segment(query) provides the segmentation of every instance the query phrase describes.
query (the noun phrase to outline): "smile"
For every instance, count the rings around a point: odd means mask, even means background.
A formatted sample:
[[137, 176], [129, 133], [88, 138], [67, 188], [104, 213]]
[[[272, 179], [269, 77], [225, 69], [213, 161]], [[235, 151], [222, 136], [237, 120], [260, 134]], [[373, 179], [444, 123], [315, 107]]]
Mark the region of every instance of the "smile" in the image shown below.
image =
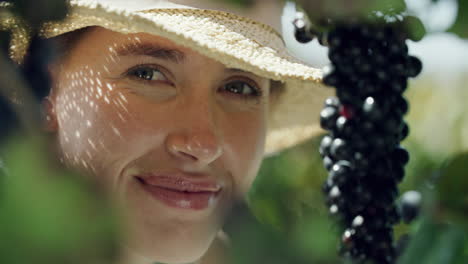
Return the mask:
[[170, 207], [183, 209], [200, 210], [206, 209], [216, 201], [221, 189], [218, 185], [208, 182], [196, 182], [178, 178], [163, 176], [135, 176], [138, 181], [144, 190], [148, 192], [151, 196]]

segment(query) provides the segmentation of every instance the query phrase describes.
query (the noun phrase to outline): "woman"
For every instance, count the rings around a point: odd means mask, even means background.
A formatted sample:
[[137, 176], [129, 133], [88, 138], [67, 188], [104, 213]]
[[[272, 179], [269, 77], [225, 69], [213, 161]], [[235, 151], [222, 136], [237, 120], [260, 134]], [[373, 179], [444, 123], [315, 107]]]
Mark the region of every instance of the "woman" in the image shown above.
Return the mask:
[[[54, 38], [66, 52], [49, 66], [54, 85], [43, 103], [47, 116], [45, 123], [46, 130], [56, 135], [61, 160], [68, 166], [79, 170], [96, 180], [123, 206], [127, 216], [127, 238], [122, 263], [220, 263], [217, 253], [221, 243], [217, 237], [227, 212], [235, 200], [242, 198], [248, 190], [257, 173], [264, 156], [297, 143], [318, 133], [318, 111], [329, 92], [320, 86], [321, 72], [305, 65], [288, 55], [281, 37], [266, 25], [232, 14], [219, 11], [195, 9], [162, 1], [137, 0], [133, 1], [71, 1], [71, 13], [64, 22], [47, 24], [42, 32], [45, 37]], [[13, 58], [20, 63], [24, 55], [25, 41], [18, 34], [11, 49]]]

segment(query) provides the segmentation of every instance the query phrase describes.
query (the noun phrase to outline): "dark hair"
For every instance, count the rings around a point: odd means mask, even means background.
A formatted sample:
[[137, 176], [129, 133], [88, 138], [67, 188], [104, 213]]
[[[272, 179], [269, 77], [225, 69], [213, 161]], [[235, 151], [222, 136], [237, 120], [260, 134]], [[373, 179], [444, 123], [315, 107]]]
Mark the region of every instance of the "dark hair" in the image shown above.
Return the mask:
[[79, 29], [69, 32], [65, 33], [50, 39], [53, 43], [57, 49], [59, 54], [59, 56], [57, 56], [57, 59], [63, 59], [67, 57], [76, 45], [81, 38], [88, 32], [91, 27], [86, 27], [84, 28]]

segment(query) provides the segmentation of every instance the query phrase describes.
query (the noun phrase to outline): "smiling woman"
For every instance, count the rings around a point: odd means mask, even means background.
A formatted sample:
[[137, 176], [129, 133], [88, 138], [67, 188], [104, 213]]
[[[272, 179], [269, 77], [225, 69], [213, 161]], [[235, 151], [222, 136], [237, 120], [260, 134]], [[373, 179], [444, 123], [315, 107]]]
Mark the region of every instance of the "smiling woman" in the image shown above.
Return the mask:
[[[219, 236], [225, 217], [234, 202], [244, 196], [253, 182], [265, 155], [297, 143], [319, 132], [317, 118], [321, 103], [328, 92], [320, 84], [321, 72], [306, 65], [288, 55], [281, 37], [269, 27], [251, 20], [221, 11], [196, 9], [160, 1], [138, 0], [129, 5], [124, 1], [101, 1], [97, 5], [95, 1], [71, 1], [71, 13], [64, 22], [44, 25], [43, 35], [60, 43], [66, 52], [49, 66], [54, 86], [42, 103], [47, 114], [44, 127], [55, 137], [59, 157], [64, 164], [97, 181], [124, 208], [126, 224], [126, 240], [121, 242], [123, 251], [122, 263], [142, 264], [156, 261], [167, 263], [221, 263], [226, 260], [218, 254], [221, 247]], [[25, 40], [17, 36], [11, 50], [12, 57], [19, 62], [24, 55]]]
[[[220, 63], [158, 36], [141, 33], [125, 35], [96, 26], [80, 39], [65, 61], [58, 62], [52, 69], [55, 85], [47, 99], [49, 118], [48, 127], [50, 132], [57, 132], [58, 144], [65, 163], [72, 167], [82, 169], [85, 174], [94, 176], [126, 205], [132, 231], [129, 246], [146, 257], [167, 262], [185, 262], [199, 258], [202, 253], [206, 251], [221, 225], [221, 220], [235, 196], [242, 196], [241, 190], [247, 189], [255, 175], [263, 155], [268, 109], [268, 80], [247, 72], [229, 70]], [[241, 127], [243, 133], [237, 133]]]

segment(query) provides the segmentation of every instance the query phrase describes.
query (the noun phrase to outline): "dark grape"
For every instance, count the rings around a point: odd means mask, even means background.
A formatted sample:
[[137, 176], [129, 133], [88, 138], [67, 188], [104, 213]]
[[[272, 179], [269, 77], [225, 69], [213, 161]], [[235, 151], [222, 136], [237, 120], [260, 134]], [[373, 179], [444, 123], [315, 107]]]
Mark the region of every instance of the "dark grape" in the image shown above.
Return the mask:
[[409, 154], [407, 150], [402, 147], [398, 147], [394, 149], [391, 155], [392, 155], [392, 159], [400, 165], [405, 165], [408, 163], [409, 159]]
[[323, 158], [323, 162], [324, 166], [328, 172], [332, 167], [334, 162], [333, 161], [329, 156], [326, 156]]
[[383, 128], [389, 133], [396, 133], [402, 129], [403, 125], [403, 121], [400, 116], [399, 116], [395, 114], [390, 114], [382, 121], [383, 123]]
[[370, 119], [376, 121], [382, 119], [384, 115], [384, 113], [381, 108], [373, 97], [367, 97], [364, 102], [362, 109], [364, 115]]
[[388, 46], [388, 51], [391, 55], [398, 56], [404, 54], [405, 54], [408, 52], [408, 48], [406, 44], [405, 43], [393, 42]]
[[356, 167], [357, 168], [361, 170], [366, 170], [369, 168], [370, 164], [370, 159], [360, 152], [355, 152], [352, 160]]
[[405, 77], [397, 77], [389, 81], [389, 87], [391, 91], [398, 93], [402, 93], [406, 90], [407, 86], [407, 78]]
[[350, 181], [352, 176], [351, 174], [352, 170], [349, 162], [343, 160], [338, 162], [332, 166], [329, 176], [333, 183], [341, 187], [345, 185]]
[[326, 107], [329, 106], [333, 107], [337, 109], [339, 109], [340, 105], [340, 102], [338, 98], [336, 97], [330, 97], [326, 99], [325, 102], [324, 106]]
[[377, 52], [375, 52], [372, 57], [373, 65], [374, 67], [383, 66], [386, 64], [387, 60], [386, 56], [379, 51]]
[[396, 251], [393, 245], [393, 225], [397, 224], [402, 217], [404, 221], [411, 221], [417, 214], [417, 206], [408, 198], [402, 199], [397, 208], [395, 201], [398, 195], [398, 183], [402, 181], [405, 173], [404, 166], [409, 162], [409, 154], [399, 143], [409, 135], [409, 125], [402, 119], [409, 109], [408, 101], [402, 96], [408, 85], [408, 78], [417, 76], [421, 72], [422, 62], [409, 54], [400, 22], [390, 23], [376, 13], [372, 17], [374, 24], [355, 21], [351, 23], [336, 24], [331, 31], [319, 35], [319, 41], [328, 45], [331, 64], [325, 71], [323, 83], [336, 88], [336, 97], [327, 99], [320, 115], [321, 126], [331, 133], [323, 138], [320, 147], [323, 163], [328, 172], [328, 178], [323, 188], [330, 213], [343, 225], [343, 229], [340, 253], [356, 263], [394, 264], [396, 260]]
[[295, 33], [295, 37], [298, 42], [303, 43], [307, 43], [311, 41], [312, 39], [312, 38], [306, 31], [302, 30], [297, 30]]
[[420, 193], [416, 191], [408, 191], [403, 194], [401, 198], [400, 205], [400, 210], [402, 218], [404, 222], [408, 223], [415, 219], [419, 214], [419, 213], [421, 206], [421, 202], [422, 198]]
[[405, 172], [403, 166], [404, 165], [398, 164], [394, 166], [393, 165], [392, 171], [392, 175], [397, 182], [401, 182], [404, 176]]
[[342, 159], [346, 159], [351, 156], [351, 151], [346, 141], [340, 138], [335, 138], [332, 143], [330, 148], [330, 152], [332, 156], [336, 159], [340, 160]]
[[360, 93], [364, 95], [365, 93], [365, 95], [374, 93], [378, 91], [378, 86], [375, 81], [376, 80], [368, 79], [362, 79], [358, 81], [357, 88]]
[[355, 67], [357, 72], [365, 74], [370, 73], [372, 70], [372, 65], [368, 60], [367, 58], [359, 57], [354, 60], [354, 67]]
[[329, 156], [330, 152], [330, 148], [333, 141], [333, 139], [331, 136], [327, 135], [322, 138], [319, 151], [322, 157]]
[[336, 120], [339, 116], [338, 109], [337, 109], [333, 107], [327, 107], [323, 109], [320, 114], [320, 123], [322, 128], [325, 129], [332, 129], [335, 127], [336, 121]]
[[295, 32], [294, 34], [297, 41], [301, 43], [306, 43], [310, 42], [313, 38], [313, 36], [309, 30], [306, 22], [304, 18], [305, 15], [303, 13], [299, 13], [297, 14], [298, 18], [295, 19], [293, 23], [295, 27]]
[[340, 116], [336, 121], [336, 130], [340, 136], [342, 136], [349, 137], [354, 131], [353, 122], [349, 119], [343, 116]]
[[338, 73], [336, 72], [332, 72], [324, 77], [323, 82], [325, 84], [329, 86], [337, 86], [339, 83], [340, 77]]
[[399, 140], [402, 141], [407, 138], [407, 137], [409, 134], [409, 127], [407, 123], [405, 122], [403, 122], [403, 125], [400, 132], [399, 133]]
[[347, 89], [338, 89], [337, 91], [337, 95], [342, 103], [344, 104], [355, 105], [359, 104], [359, 98], [355, 96], [351, 90]]
[[395, 110], [398, 114], [402, 116], [406, 114], [408, 112], [409, 108], [409, 106], [407, 101], [404, 97], [400, 96], [397, 96], [394, 104], [395, 106]]
[[328, 34], [327, 42], [330, 48], [335, 48], [339, 47], [343, 43], [343, 39], [339, 32], [332, 32]]
[[415, 77], [420, 74], [420, 73], [422, 69], [422, 65], [421, 61], [417, 58], [413, 56], [409, 56], [408, 58], [407, 65], [407, 73], [408, 77]]
[[377, 69], [376, 71], [376, 75], [377, 79], [381, 82], [387, 82], [389, 80], [390, 76], [386, 69]]

